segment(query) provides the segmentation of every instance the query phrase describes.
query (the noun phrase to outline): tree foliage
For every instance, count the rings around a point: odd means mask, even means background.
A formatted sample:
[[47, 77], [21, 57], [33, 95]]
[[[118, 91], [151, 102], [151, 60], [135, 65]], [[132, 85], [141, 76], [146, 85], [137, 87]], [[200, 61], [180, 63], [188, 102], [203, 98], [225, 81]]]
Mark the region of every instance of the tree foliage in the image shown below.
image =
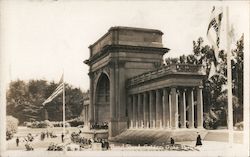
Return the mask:
[[[178, 58], [166, 58], [165, 60], [166, 66], [173, 63], [186, 64], [202, 64], [206, 72], [206, 77], [203, 81], [203, 88], [204, 86], [203, 92], [204, 112], [207, 113], [211, 112], [211, 108], [215, 112], [220, 114], [218, 119], [223, 119], [221, 125], [226, 125], [227, 103], [227, 93], [225, 88], [227, 83], [227, 55], [224, 50], [219, 50], [219, 59], [216, 61], [213, 48], [208, 45], [205, 45], [202, 38], [198, 38], [198, 40], [193, 42], [193, 54], [187, 55], [188, 56], [183, 55]], [[231, 67], [232, 71], [233, 94], [234, 116], [234, 123], [239, 122], [243, 120], [243, 61], [244, 57], [243, 53], [244, 49], [244, 35], [237, 41], [236, 45], [236, 49], [232, 50], [232, 59], [231, 63], [232, 63]], [[214, 62], [216, 66], [216, 72], [210, 77], [210, 71]]]
[[[53, 92], [59, 84], [54, 82], [48, 82], [45, 80], [32, 80], [25, 82], [21, 80], [17, 80], [10, 83], [9, 89], [7, 92], [7, 115], [11, 115], [15, 117], [22, 123], [25, 121], [32, 121], [34, 120], [39, 121], [44, 120], [44, 107], [48, 110], [49, 120], [56, 121], [62, 120], [62, 93], [51, 102], [45, 105], [45, 107], [42, 104]], [[79, 88], [75, 88], [65, 83], [66, 103], [66, 119], [75, 118], [79, 116], [82, 110], [83, 102], [83, 92]]]

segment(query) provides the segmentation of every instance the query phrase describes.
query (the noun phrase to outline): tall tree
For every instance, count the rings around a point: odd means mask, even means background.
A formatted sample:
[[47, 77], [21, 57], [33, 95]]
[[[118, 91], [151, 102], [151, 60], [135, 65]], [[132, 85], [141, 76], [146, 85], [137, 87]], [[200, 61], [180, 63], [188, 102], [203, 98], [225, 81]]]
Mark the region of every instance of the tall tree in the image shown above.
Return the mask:
[[[24, 121], [37, 120], [43, 120], [43, 116], [44, 106], [41, 104], [51, 95], [58, 85], [57, 83], [53, 82], [48, 83], [46, 80], [31, 80], [26, 83], [26, 82], [19, 80], [10, 83], [9, 89], [7, 92], [7, 115], [11, 115], [19, 119], [21, 125]], [[74, 88], [66, 83], [66, 118], [69, 119], [74, 118], [79, 116], [83, 106], [83, 92], [78, 88]], [[46, 109], [47, 107], [50, 120], [58, 120], [58, 121], [62, 120], [62, 95], [60, 95], [51, 102], [46, 105]]]

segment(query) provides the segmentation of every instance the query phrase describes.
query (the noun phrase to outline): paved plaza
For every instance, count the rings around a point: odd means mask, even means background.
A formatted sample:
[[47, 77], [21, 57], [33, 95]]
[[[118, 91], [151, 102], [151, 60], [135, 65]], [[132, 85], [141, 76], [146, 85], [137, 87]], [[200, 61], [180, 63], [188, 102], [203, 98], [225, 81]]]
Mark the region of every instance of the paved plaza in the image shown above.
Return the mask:
[[[91, 153], [89, 154], [101, 152], [105, 154], [113, 152], [115, 153], [120, 152], [120, 154], [124, 154], [124, 152], [127, 152], [126, 155], [140, 152], [142, 154], [146, 152], [150, 154], [153, 152], [157, 152], [160, 157], [162, 153], [172, 154], [173, 152], [177, 153], [176, 155], [178, 156], [178, 152], [184, 152], [196, 155], [198, 154], [204, 156], [247, 156], [246, 152], [246, 147], [242, 144], [242, 136], [242, 132], [236, 132], [235, 135], [241, 140], [234, 143], [232, 149], [227, 142], [223, 141], [227, 137], [226, 130], [212, 130], [207, 135], [202, 142], [204, 144], [201, 146], [195, 147], [196, 141], [188, 141], [176, 142], [176, 145], [181, 145], [182, 150], [169, 148], [161, 146], [147, 145], [133, 145], [117, 143], [111, 143], [111, 149], [107, 151], [94, 151], [90, 148], [91, 149], [82, 149], [81, 151], [65, 152], [63, 153], [70, 154], [78, 154], [82, 152]], [[19, 147], [16, 146], [15, 140], [18, 135], [21, 139], [28, 133], [32, 133], [35, 137], [34, 142], [33, 140], [32, 145], [36, 153], [40, 152], [48, 152], [47, 149], [51, 142], [61, 144], [61, 136], [60, 136], [62, 128], [53, 128], [54, 133], [58, 136], [55, 138], [45, 138], [42, 142], [40, 139], [39, 133], [46, 130], [42, 128], [38, 129], [34, 129], [22, 127], [20, 127], [18, 132], [13, 139], [7, 141], [7, 150], [6, 155], [14, 156], [17, 154], [21, 155], [21, 154], [25, 155], [29, 151], [25, 151], [25, 145], [24, 147], [25, 142], [20, 141]], [[70, 127], [71, 128], [67, 128], [70, 133], [79, 131], [79, 128]], [[214, 137], [215, 138], [221, 141], [212, 141]], [[192, 149], [184, 149], [189, 147]], [[33, 153], [32, 151], [28, 153]]]

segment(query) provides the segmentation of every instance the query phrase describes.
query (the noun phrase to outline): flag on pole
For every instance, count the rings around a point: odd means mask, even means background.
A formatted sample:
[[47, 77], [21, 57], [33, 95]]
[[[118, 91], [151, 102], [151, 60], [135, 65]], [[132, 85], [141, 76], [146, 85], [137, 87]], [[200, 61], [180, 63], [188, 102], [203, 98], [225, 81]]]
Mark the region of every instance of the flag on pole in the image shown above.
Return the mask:
[[223, 13], [222, 9], [221, 7], [217, 8], [216, 9], [214, 5], [212, 11], [208, 27], [207, 32], [207, 37], [210, 43], [211, 43], [214, 50], [214, 60], [211, 64], [209, 75], [208, 79], [209, 78], [210, 78], [215, 74], [216, 74], [217, 65], [219, 58], [219, 53], [220, 35], [221, 24]]
[[216, 67], [214, 63], [215, 62], [211, 62], [211, 64], [208, 78], [210, 78], [216, 74], [217, 72], [216, 71]]
[[43, 105], [44, 105], [50, 102], [61, 93], [63, 92], [64, 85], [63, 76], [64, 78], [63, 74], [59, 82], [59, 85], [55, 90], [43, 103]]
[[219, 58], [219, 52], [220, 36], [220, 32], [221, 24], [223, 13], [222, 9], [221, 7], [215, 8], [215, 5], [212, 10], [212, 11], [211, 15], [210, 20], [207, 31], [207, 37], [209, 41], [212, 45], [214, 49], [214, 53], [216, 61], [217, 62]]

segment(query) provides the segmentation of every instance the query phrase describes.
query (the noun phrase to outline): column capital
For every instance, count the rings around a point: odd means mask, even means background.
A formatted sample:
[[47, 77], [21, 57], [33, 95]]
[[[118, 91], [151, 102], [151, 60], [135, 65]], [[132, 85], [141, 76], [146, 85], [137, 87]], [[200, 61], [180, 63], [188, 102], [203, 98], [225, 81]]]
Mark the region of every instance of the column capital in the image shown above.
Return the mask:
[[203, 89], [203, 86], [198, 86], [195, 88], [199, 89]]
[[178, 86], [169, 86], [170, 89], [175, 88], [176, 90]]
[[179, 88], [179, 91], [183, 93], [183, 92], [187, 92], [189, 88], [184, 87], [180, 87], [182, 88]]
[[195, 90], [195, 87], [190, 87], [186, 89], [186, 90], [190, 92]]
[[170, 94], [174, 93], [172, 92], [177, 93], [177, 87], [175, 86], [171, 86], [170, 89]]

